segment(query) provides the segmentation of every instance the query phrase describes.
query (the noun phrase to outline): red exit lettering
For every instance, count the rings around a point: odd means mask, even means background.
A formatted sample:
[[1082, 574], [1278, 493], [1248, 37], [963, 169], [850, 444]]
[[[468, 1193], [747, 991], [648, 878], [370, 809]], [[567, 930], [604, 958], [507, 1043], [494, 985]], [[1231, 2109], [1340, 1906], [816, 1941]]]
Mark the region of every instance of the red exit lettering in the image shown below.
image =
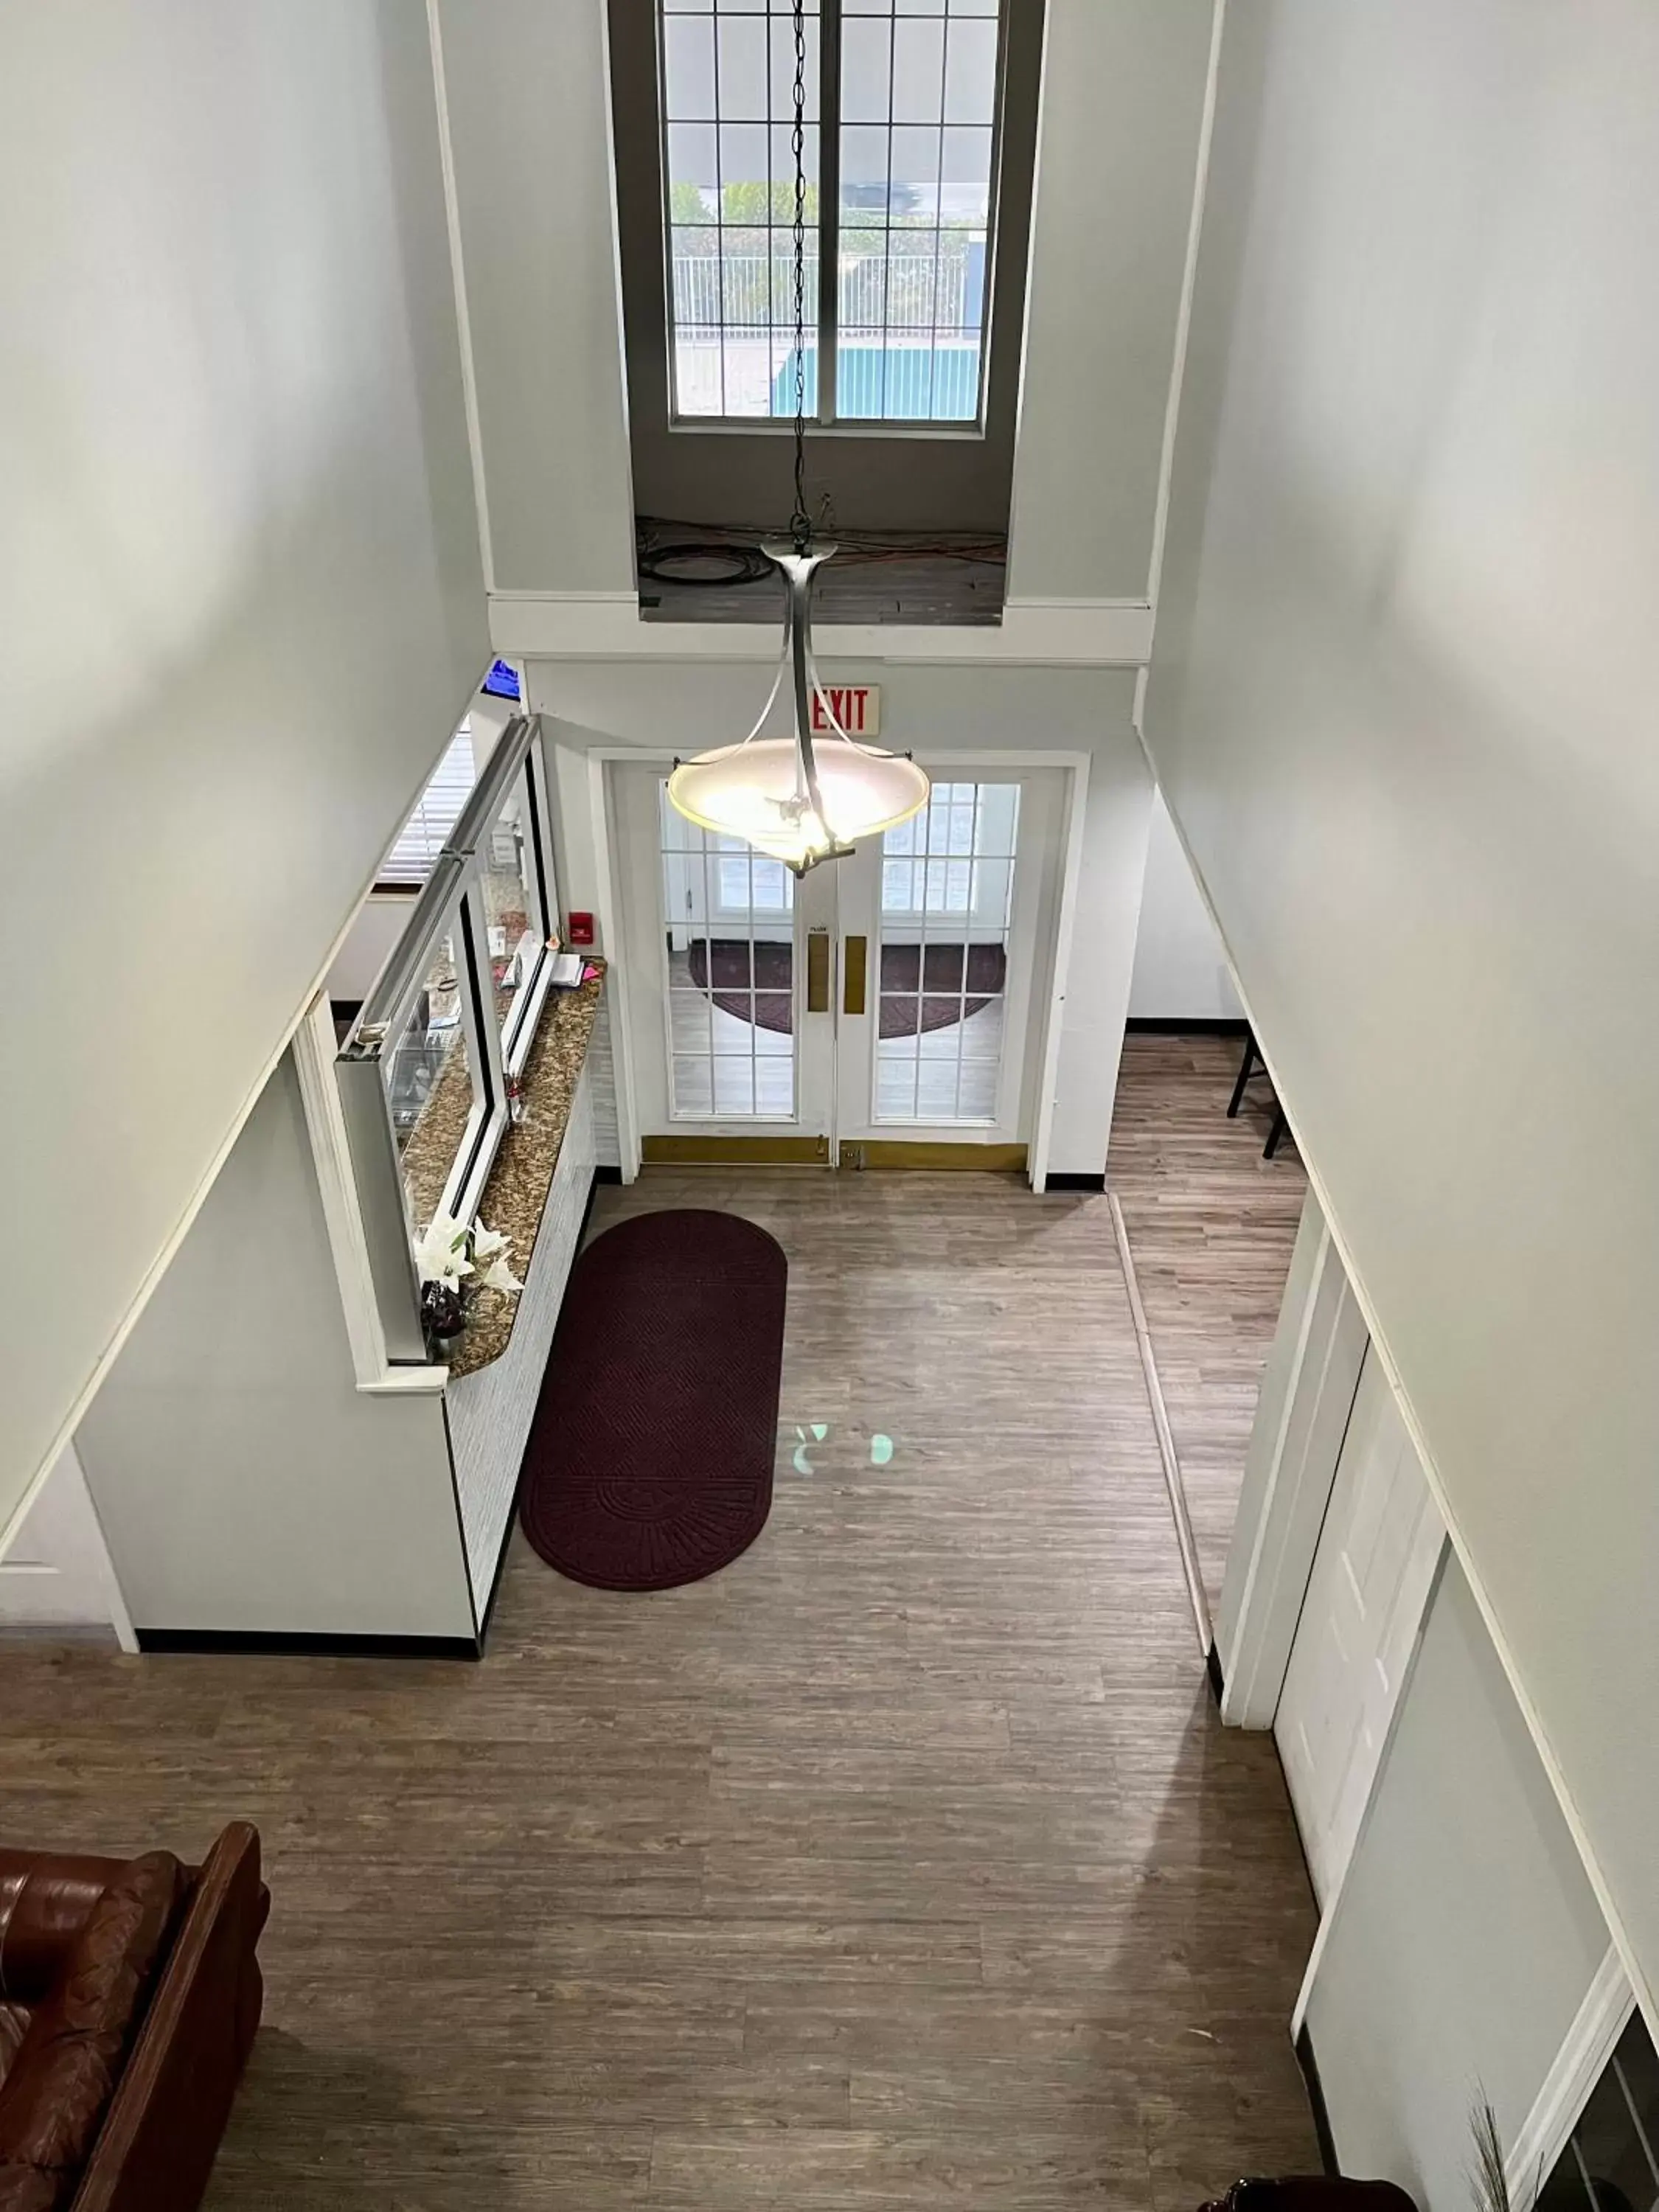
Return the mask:
[[830, 735], [834, 727], [830, 717], [850, 736], [861, 738], [876, 735], [879, 729], [879, 687], [870, 685], [825, 685], [822, 694], [814, 692], [811, 705], [811, 725], [814, 734]]

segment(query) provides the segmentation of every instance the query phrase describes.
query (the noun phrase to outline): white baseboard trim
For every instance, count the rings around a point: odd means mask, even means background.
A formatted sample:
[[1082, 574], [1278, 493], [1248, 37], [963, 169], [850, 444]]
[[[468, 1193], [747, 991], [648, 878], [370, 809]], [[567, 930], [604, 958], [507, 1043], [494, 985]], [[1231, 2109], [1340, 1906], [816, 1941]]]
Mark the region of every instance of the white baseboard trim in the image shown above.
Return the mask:
[[[822, 660], [966, 665], [1143, 666], [1151, 653], [1153, 610], [1148, 600], [1010, 599], [1000, 624], [972, 627], [850, 624], [821, 625], [815, 641]], [[775, 618], [743, 623], [646, 623], [641, 619], [636, 592], [492, 592], [489, 598], [491, 641], [498, 655], [587, 660], [772, 662], [780, 649], [781, 625]]]
[[1192, 1609], [1200, 1656], [1206, 1662], [1214, 1647], [1214, 1634], [1182, 1476], [1124, 1217], [1115, 1192], [1108, 1188], [1107, 1199], [1156, 1433], [1181, 1564]]
[[1569, 2136], [1635, 2008], [1634, 1993], [1616, 1947], [1610, 1947], [1504, 2162], [1512, 2212], [1528, 2212]]

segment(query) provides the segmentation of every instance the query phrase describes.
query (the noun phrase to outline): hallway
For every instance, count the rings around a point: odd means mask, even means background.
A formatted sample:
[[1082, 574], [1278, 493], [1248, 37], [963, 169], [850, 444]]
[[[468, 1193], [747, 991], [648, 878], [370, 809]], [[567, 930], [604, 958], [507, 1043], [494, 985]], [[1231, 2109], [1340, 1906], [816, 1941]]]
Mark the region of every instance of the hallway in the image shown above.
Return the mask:
[[1224, 1113], [1238, 1067], [1243, 1041], [1229, 1035], [1142, 1033], [1126, 1036], [1113, 1119], [1109, 1177], [1122, 1209], [1182, 1476], [1203, 1580], [1212, 1614], [1218, 1605], [1263, 1364], [1273, 1340], [1307, 1186], [1306, 1173], [1293, 1140], [1287, 1138], [1273, 1160], [1261, 1157], [1271, 1093], [1262, 1078], [1255, 1080], [1237, 1120]]
[[599, 1192], [594, 1228], [657, 1204], [732, 1207], [781, 1238], [792, 1268], [776, 1502], [754, 1549], [712, 1581], [641, 1600], [563, 1583], [515, 1540], [484, 1664], [8, 1656], [0, 1776], [10, 1832], [125, 1850], [166, 1840], [191, 1850], [237, 1813], [262, 1827], [272, 1895], [266, 2020], [209, 2196], [212, 2212], [472, 2212], [472, 2209], [975, 2207], [1188, 2212], [1243, 2172], [1309, 2170], [1317, 2152], [1285, 2028], [1316, 1920], [1272, 1741], [1220, 1729], [1200, 1669], [1107, 1209], [1100, 1199], [1034, 1199], [1011, 1179], [651, 1172], [633, 1189]]

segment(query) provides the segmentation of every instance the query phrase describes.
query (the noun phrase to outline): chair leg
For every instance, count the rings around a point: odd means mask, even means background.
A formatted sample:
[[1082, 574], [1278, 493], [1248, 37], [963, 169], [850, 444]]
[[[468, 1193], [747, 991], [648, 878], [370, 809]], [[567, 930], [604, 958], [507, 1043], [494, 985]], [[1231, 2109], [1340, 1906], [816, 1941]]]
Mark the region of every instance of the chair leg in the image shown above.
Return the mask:
[[1254, 1063], [1258, 1055], [1253, 1035], [1247, 1039], [1243, 1057], [1227, 1110], [1227, 1118], [1236, 1118], [1239, 1111], [1248, 1083], [1253, 1072]]
[[1287, 1121], [1283, 1111], [1276, 1104], [1273, 1116], [1262, 1155], [1264, 1158], [1273, 1158], [1282, 1139], [1287, 1131]]

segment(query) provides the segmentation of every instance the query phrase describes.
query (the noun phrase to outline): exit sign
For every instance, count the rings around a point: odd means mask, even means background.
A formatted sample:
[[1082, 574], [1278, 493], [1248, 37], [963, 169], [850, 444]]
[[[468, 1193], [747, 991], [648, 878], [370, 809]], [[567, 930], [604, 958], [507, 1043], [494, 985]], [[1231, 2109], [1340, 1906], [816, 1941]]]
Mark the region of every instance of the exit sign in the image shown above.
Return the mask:
[[877, 685], [845, 685], [823, 684], [822, 696], [815, 690], [811, 702], [811, 725], [813, 736], [831, 736], [833, 726], [824, 710], [824, 699], [836, 720], [850, 737], [861, 739], [880, 734], [880, 687]]

